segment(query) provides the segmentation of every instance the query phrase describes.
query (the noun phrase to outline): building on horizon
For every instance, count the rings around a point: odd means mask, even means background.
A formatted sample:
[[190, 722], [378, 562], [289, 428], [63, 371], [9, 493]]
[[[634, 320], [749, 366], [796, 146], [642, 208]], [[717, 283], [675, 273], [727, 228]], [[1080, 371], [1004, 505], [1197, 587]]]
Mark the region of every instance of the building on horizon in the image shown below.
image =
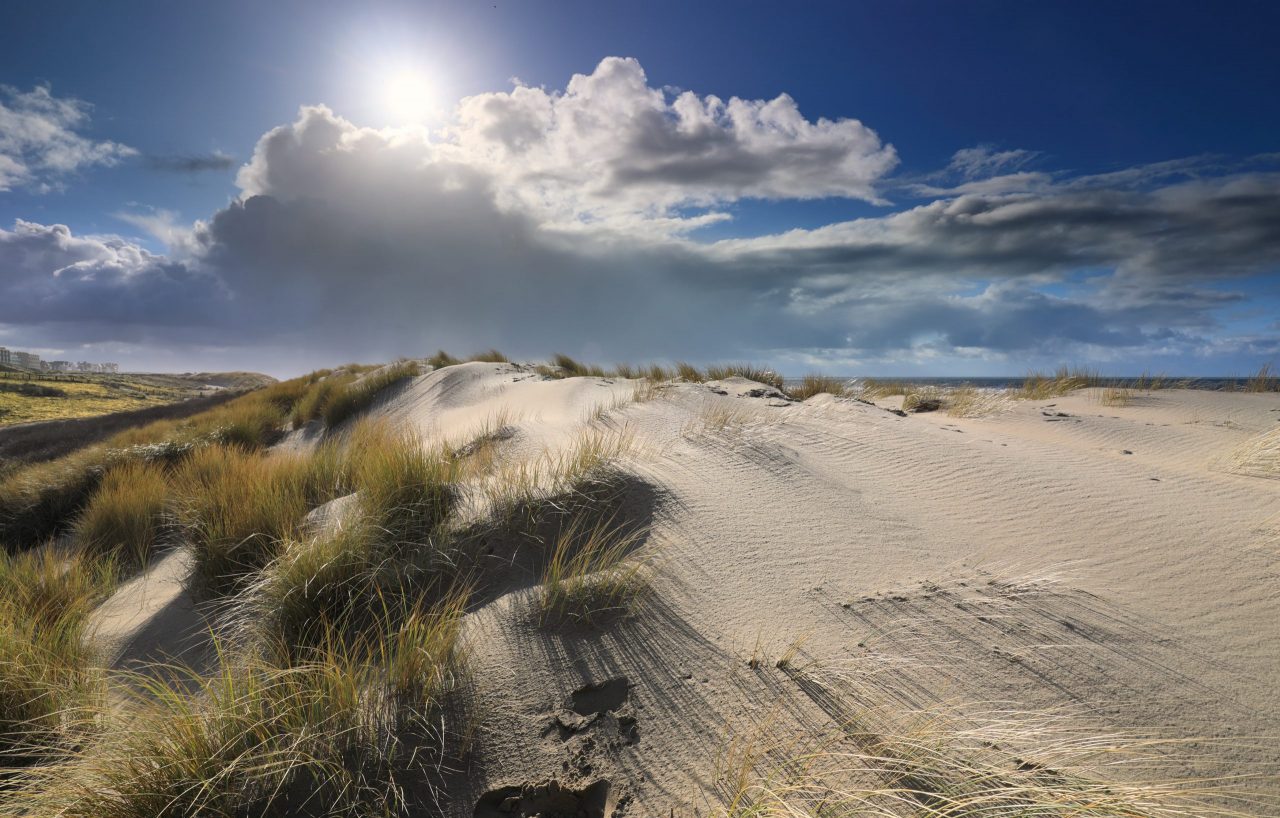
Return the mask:
[[47, 370], [53, 372], [68, 372], [72, 370], [72, 364], [70, 361], [60, 360], [46, 362]]
[[39, 371], [41, 368], [41, 358], [38, 354], [19, 351], [12, 351], [12, 364], [16, 366]]
[[12, 365], [12, 353], [6, 347], [0, 347], [0, 364], [7, 365]]

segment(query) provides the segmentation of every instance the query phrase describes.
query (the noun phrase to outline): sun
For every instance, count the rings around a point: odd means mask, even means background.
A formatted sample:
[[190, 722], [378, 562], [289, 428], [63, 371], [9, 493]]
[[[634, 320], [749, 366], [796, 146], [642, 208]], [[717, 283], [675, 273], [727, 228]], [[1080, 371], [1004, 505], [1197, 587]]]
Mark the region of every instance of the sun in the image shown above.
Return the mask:
[[419, 70], [403, 69], [388, 74], [382, 82], [382, 101], [388, 113], [398, 121], [407, 124], [415, 124], [426, 120], [431, 114], [436, 103], [436, 90], [429, 76]]

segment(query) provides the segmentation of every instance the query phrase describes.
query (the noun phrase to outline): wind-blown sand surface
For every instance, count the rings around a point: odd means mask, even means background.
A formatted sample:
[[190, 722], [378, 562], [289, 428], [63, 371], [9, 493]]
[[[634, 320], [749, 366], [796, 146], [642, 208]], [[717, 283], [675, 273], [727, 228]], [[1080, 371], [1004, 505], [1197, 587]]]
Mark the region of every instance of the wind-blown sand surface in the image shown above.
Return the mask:
[[[1280, 759], [1280, 479], [1280, 396], [1176, 390], [1139, 394], [1128, 407], [1103, 407], [1095, 390], [1051, 400], [1014, 402], [1006, 411], [980, 418], [894, 414], [889, 408], [823, 395], [798, 404], [744, 380], [662, 386], [654, 399], [630, 403], [637, 382], [598, 378], [546, 379], [514, 365], [471, 363], [419, 376], [372, 410], [433, 440], [465, 441], [486, 427], [505, 426], [502, 457], [515, 460], [565, 445], [585, 424], [632, 431], [635, 451], [622, 465], [634, 483], [625, 511], [649, 531], [644, 550], [654, 565], [653, 591], [636, 614], [620, 622], [548, 630], [530, 613], [527, 587], [499, 597], [468, 616], [466, 635], [477, 694], [476, 752], [456, 783], [454, 815], [489, 814], [484, 792], [552, 778], [576, 786], [607, 779], [629, 815], [705, 813], [719, 760], [730, 737], [763, 724], [776, 735], [831, 721], [830, 707], [786, 669], [803, 663], [866, 677], [904, 708], [932, 708], [959, 702], [999, 709], [1058, 710], [1102, 730], [1138, 729], [1197, 740], [1186, 745], [1184, 776], [1253, 776], [1237, 788], [1274, 793]], [[180, 578], [175, 558], [109, 601], [101, 621], [117, 655], [131, 661], [178, 652], [156, 634], [191, 634], [192, 608], [171, 588]], [[312, 438], [300, 430], [284, 445], [304, 448]]]

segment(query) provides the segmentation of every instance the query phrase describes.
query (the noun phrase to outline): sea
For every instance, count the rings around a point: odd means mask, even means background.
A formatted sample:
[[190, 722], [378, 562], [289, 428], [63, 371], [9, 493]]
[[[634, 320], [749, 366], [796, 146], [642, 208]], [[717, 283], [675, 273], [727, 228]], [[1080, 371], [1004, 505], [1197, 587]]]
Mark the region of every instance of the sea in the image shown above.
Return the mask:
[[[855, 386], [861, 382], [869, 381], [903, 383], [925, 386], [950, 387], [967, 386], [990, 389], [1021, 388], [1026, 376], [990, 377], [925, 377], [903, 376], [878, 376], [874, 377], [850, 377], [845, 380]], [[1250, 378], [1229, 376], [1207, 377], [1187, 377], [1163, 376], [1165, 388], [1173, 387], [1219, 391], [1241, 391]], [[1131, 387], [1139, 377], [1110, 377], [1104, 376], [1099, 378], [1100, 385], [1106, 387]], [[803, 378], [788, 377], [783, 380], [788, 385], [799, 385]]]

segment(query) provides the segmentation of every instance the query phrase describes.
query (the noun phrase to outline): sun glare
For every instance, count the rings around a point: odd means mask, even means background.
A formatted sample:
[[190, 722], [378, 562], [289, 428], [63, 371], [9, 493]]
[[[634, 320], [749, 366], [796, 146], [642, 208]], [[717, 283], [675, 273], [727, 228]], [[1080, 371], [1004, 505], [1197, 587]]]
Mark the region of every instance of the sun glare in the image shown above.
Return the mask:
[[382, 93], [383, 103], [389, 114], [402, 123], [412, 124], [421, 122], [429, 117], [436, 102], [434, 96], [435, 90], [429, 77], [420, 71], [412, 70], [402, 70], [387, 75], [383, 82]]

